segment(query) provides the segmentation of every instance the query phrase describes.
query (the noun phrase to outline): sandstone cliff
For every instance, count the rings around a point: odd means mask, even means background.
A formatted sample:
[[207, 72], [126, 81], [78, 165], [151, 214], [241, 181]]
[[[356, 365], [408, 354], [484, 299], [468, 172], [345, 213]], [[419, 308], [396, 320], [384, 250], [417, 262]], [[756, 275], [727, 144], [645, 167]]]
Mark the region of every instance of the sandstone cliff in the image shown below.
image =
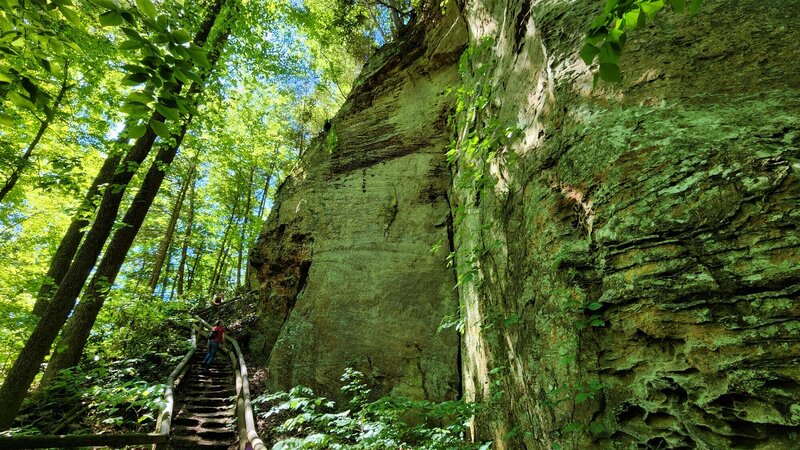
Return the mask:
[[[578, 57], [582, 36], [603, 2], [584, 0], [497, 0], [448, 6], [445, 17], [423, 17], [402, 41], [378, 53], [328, 132], [305, 157], [301, 170], [286, 182], [251, 261], [261, 279], [263, 337], [252, 346], [268, 365], [274, 386], [283, 388], [299, 383], [333, 392], [343, 367], [353, 364], [366, 371], [380, 391], [442, 399], [458, 395], [460, 382], [467, 397], [489, 405], [475, 423], [475, 434], [497, 440], [498, 448], [790, 448], [800, 441], [800, 259], [799, 206], [800, 84], [796, 63], [800, 58], [800, 16], [788, 12], [784, 1], [707, 0], [697, 16], [663, 14], [657, 23], [635, 33], [622, 58], [623, 83], [592, 88], [592, 71]], [[461, 344], [454, 334], [435, 334], [438, 323], [458, 306], [466, 326]], [[453, 135], [458, 145], [449, 170], [443, 156]], [[443, 263], [449, 247], [455, 249], [456, 277]], [[455, 131], [445, 120], [456, 112]], [[456, 62], [467, 39], [470, 49]]]
[[442, 317], [457, 312], [453, 270], [445, 266], [451, 225], [448, 197], [449, 174], [444, 155], [450, 136], [446, 125], [452, 102], [446, 90], [459, 81], [455, 64], [467, 41], [464, 25], [451, 26], [459, 16], [454, 8], [447, 21], [424, 17], [419, 20], [431, 26], [408, 29], [402, 40], [383, 49], [363, 70], [355, 88], [322, 137], [316, 140], [295, 172], [283, 183], [256, 249], [251, 254], [251, 263], [261, 283], [261, 325], [251, 349], [268, 367], [272, 387], [286, 389], [301, 383], [336, 399], [340, 376], [348, 365], [364, 372], [377, 395], [393, 394], [438, 400], [457, 398], [460, 390], [458, 336], [452, 330], [436, 333]]

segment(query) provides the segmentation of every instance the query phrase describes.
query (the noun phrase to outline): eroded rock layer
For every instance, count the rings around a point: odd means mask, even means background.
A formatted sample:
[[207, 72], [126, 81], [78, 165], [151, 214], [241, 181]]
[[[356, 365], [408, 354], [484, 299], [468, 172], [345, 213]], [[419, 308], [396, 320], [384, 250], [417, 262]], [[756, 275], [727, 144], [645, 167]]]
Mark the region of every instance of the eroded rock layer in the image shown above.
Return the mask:
[[446, 122], [452, 104], [446, 90], [458, 81], [455, 64], [467, 40], [463, 23], [443, 31], [445, 20], [421, 17], [431, 26], [408, 29], [403, 39], [382, 49], [367, 65], [344, 106], [305, 155], [300, 167], [284, 182], [256, 249], [251, 253], [251, 263], [262, 285], [261, 327], [250, 348], [268, 365], [271, 388], [286, 389], [299, 384], [314, 388], [318, 393], [338, 398], [339, 379], [347, 366], [364, 372], [376, 395], [394, 394], [436, 400], [454, 399], [459, 394], [458, 337], [453, 331], [436, 333], [443, 316], [457, 312], [457, 299], [453, 288], [454, 272], [444, 264], [449, 250], [450, 206], [448, 201], [449, 175], [444, 155], [450, 138]]
[[464, 224], [455, 231], [460, 274], [474, 273], [459, 291], [466, 311], [465, 389], [475, 397], [499, 405], [477, 424], [483, 435], [494, 436], [502, 448], [550, 448], [555, 442], [566, 448], [795, 448], [800, 440], [800, 232], [800, 153], [800, 75], [797, 69], [800, 16], [786, 13], [784, 1], [705, 1], [698, 15], [662, 14], [654, 25], [635, 31], [622, 56], [623, 83], [592, 88], [592, 73], [578, 57], [583, 34], [603, 2], [553, 1], [470, 2], [466, 9], [474, 49], [464, 72], [465, 83], [484, 85], [489, 106], [477, 109], [477, 119], [460, 118], [461, 137], [473, 132], [485, 140], [498, 124], [513, 137], [499, 144], [483, 187], [462, 180], [475, 172], [463, 158], [456, 167], [454, 204], [466, 209]]

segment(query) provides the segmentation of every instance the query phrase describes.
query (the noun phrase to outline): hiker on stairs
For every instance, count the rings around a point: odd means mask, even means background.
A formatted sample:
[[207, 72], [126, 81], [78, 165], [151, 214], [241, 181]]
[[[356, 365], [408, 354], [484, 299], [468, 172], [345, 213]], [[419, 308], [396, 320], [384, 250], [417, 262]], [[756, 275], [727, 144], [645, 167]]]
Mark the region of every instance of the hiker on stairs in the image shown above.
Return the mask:
[[203, 362], [203, 367], [208, 370], [223, 340], [224, 333], [226, 332], [226, 329], [219, 320], [216, 325], [212, 329], [208, 339], [208, 352]]

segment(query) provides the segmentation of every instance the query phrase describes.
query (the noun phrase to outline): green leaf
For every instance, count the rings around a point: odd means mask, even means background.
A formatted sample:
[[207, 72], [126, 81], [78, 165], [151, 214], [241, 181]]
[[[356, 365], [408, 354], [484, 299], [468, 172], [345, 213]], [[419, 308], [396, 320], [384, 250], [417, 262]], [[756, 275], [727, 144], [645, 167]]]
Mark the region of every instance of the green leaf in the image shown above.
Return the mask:
[[581, 403], [587, 400], [588, 399], [593, 398], [593, 394], [589, 393], [581, 392], [575, 397], [575, 402], [577, 403]]
[[604, 15], [608, 15], [609, 14], [618, 6], [619, 2], [619, 0], [606, 0], [606, 3], [604, 9]]
[[590, 324], [594, 327], [601, 327], [605, 326], [605, 322], [603, 320], [599, 319], [593, 319]]
[[156, 8], [151, 0], [136, 0], [137, 9], [143, 13], [143, 14], [151, 19], [155, 19], [158, 13]]
[[196, 45], [192, 44], [187, 50], [191, 57], [193, 62], [197, 65], [204, 67], [210, 66], [209, 62], [206, 55], [206, 51]]
[[172, 120], [179, 121], [180, 119], [179, 110], [165, 106], [161, 104], [157, 104], [155, 108], [158, 112], [162, 114], [164, 117]]
[[689, 11], [690, 14], [693, 15], [698, 11], [702, 3], [702, 0], [691, 0]]
[[128, 86], [133, 86], [144, 83], [150, 79], [149, 75], [142, 73], [132, 73], [124, 77], [121, 84]]
[[112, 0], [91, 0], [91, 3], [106, 9], [112, 10], [118, 7]]
[[39, 62], [42, 67], [49, 73], [53, 73], [52, 67], [50, 62], [46, 59], [40, 59]]
[[115, 26], [123, 24], [123, 18], [118, 12], [114, 11], [109, 11], [100, 15], [99, 18], [100, 24], [103, 26]]
[[126, 41], [122, 42], [119, 47], [122, 50], [132, 50], [141, 48], [145, 45], [140, 41], [131, 39]]
[[13, 118], [13, 117], [10, 116], [5, 114], [0, 113], [0, 124], [7, 126], [13, 126], [15, 122]]
[[122, 27], [121, 30], [128, 38], [141, 41], [143, 40], [141, 36], [136, 30], [126, 27]]
[[137, 124], [135, 125], [131, 125], [127, 127], [127, 134], [129, 138], [133, 139], [137, 139], [141, 137], [145, 134], [146, 130], [146, 124]]
[[150, 126], [157, 135], [163, 139], [169, 139], [171, 136], [171, 134], [168, 127], [162, 122], [154, 120], [151, 120], [149, 123]]
[[642, 10], [638, 8], [632, 10], [625, 13], [623, 17], [625, 21], [626, 25], [626, 29], [633, 29], [637, 27], [639, 23]]
[[570, 422], [563, 427], [562, 431], [566, 433], [573, 432], [580, 430], [582, 428], [582, 424], [578, 422]]
[[592, 311], [595, 311], [600, 309], [601, 307], [602, 309], [602, 304], [597, 302], [593, 302], [588, 305], [587, 308], [588, 309]]
[[601, 63], [599, 69], [599, 74], [601, 79], [608, 82], [619, 82], [621, 79], [621, 72], [617, 64], [609, 63]]
[[76, 27], [81, 27], [82, 23], [76, 12], [70, 8], [66, 6], [59, 6], [58, 8], [61, 13], [67, 20], [70, 24]]
[[158, 26], [162, 31], [166, 31], [166, 30], [169, 25], [169, 20], [168, 16], [161, 14], [163, 15], [159, 15], [156, 19], [156, 23]]
[[621, 52], [619, 47], [610, 42], [606, 42], [599, 50], [599, 62], [602, 64], [618, 64]]
[[186, 30], [182, 29], [171, 31], [171, 35], [176, 42], [180, 44], [186, 43], [191, 40], [191, 36]]
[[652, 20], [664, 6], [663, 0], [658, 0], [656, 1], [646, 2], [640, 4], [641, 9], [647, 14], [648, 18]]
[[176, 78], [185, 84], [189, 83], [191, 81], [190, 80], [186, 73], [185, 73], [176, 67], [174, 73], [175, 78]]
[[579, 54], [582, 59], [587, 65], [591, 65], [593, 62], [595, 57], [599, 54], [600, 50], [596, 46], [592, 45], [587, 42], [584, 45]]
[[35, 107], [31, 101], [24, 97], [19, 93], [15, 91], [7, 93], [7, 97], [16, 105], [21, 108], [31, 110], [35, 110]]
[[0, 72], [0, 82], [10, 83], [14, 81], [14, 77], [13, 76], [9, 74], [4, 72]]
[[136, 102], [142, 104], [146, 104], [153, 100], [152, 96], [148, 93], [135, 91], [128, 95], [125, 101], [132, 102]]
[[135, 102], [129, 102], [122, 105], [121, 111], [130, 115], [137, 116], [145, 115], [150, 112], [150, 108], [146, 105], [141, 103]]

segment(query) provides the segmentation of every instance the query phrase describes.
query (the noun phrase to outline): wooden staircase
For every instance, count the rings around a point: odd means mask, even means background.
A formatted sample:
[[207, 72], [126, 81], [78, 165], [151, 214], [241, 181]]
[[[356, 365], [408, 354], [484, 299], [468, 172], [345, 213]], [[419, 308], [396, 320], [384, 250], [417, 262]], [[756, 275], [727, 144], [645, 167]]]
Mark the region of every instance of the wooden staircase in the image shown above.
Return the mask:
[[206, 353], [197, 351], [194, 355], [189, 369], [176, 392], [176, 405], [170, 442], [170, 449], [212, 449], [217, 450], [238, 449], [238, 440], [235, 409], [235, 378], [230, 362], [224, 351], [220, 350], [208, 371], [201, 365]]

